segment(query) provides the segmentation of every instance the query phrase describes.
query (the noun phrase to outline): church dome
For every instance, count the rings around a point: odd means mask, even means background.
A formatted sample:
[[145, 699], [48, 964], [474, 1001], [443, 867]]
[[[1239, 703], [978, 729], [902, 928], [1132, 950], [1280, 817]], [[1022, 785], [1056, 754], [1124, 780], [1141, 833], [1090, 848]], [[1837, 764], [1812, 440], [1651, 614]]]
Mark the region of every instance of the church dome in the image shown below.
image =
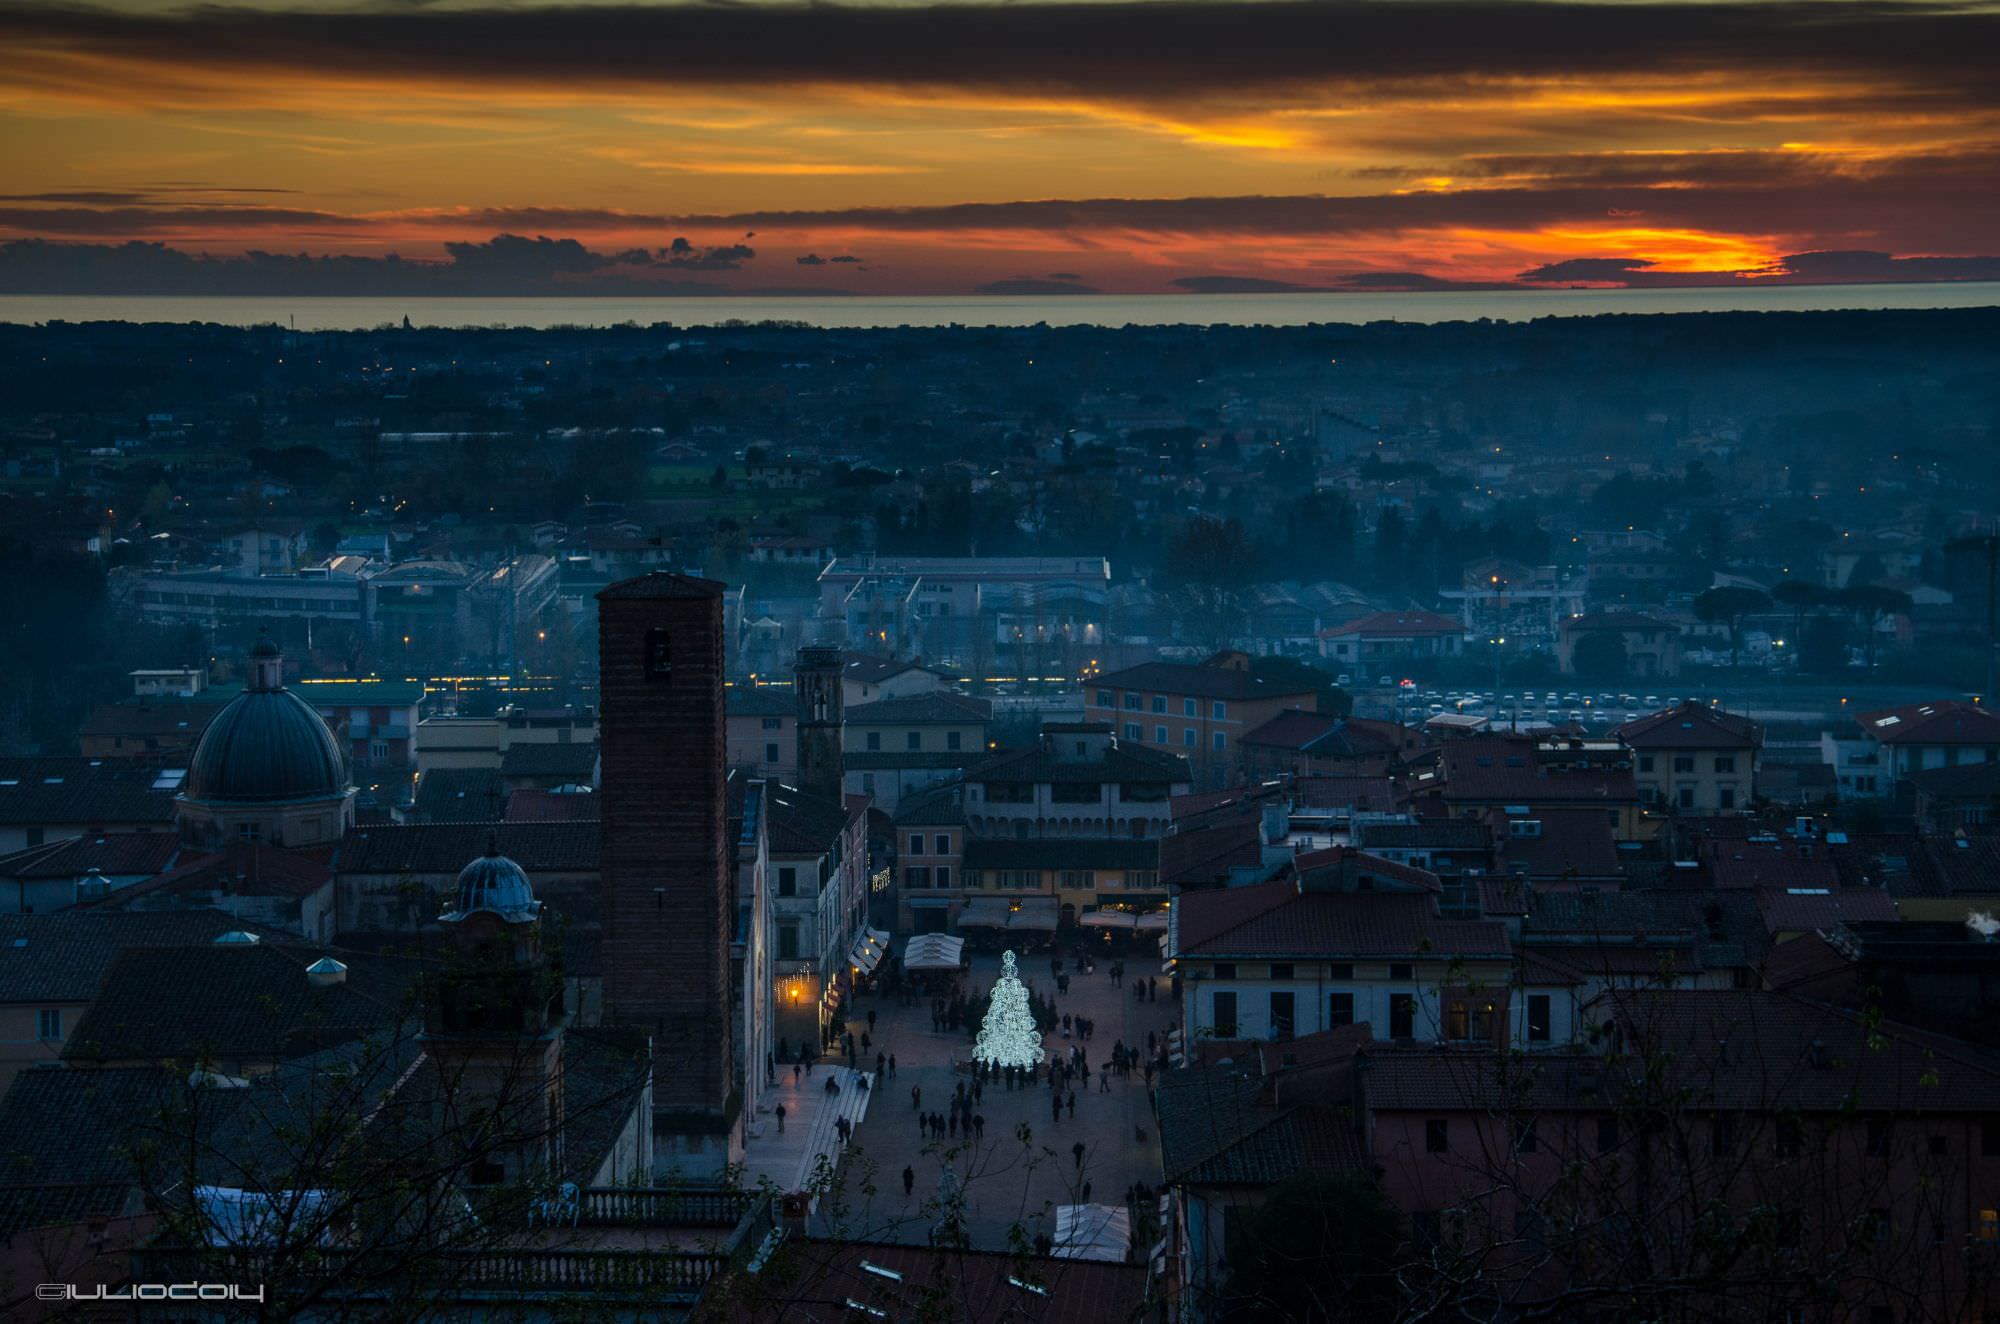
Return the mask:
[[514, 861], [499, 853], [496, 842], [489, 837], [487, 852], [466, 865], [459, 875], [455, 913], [461, 917], [477, 910], [491, 911], [510, 921], [532, 918], [541, 909], [524, 870]]
[[267, 805], [343, 798], [348, 790], [348, 765], [339, 740], [312, 706], [282, 686], [278, 649], [264, 639], [252, 650], [251, 679], [244, 692], [224, 706], [204, 731], [195, 748], [180, 793], [185, 800], [197, 804]]

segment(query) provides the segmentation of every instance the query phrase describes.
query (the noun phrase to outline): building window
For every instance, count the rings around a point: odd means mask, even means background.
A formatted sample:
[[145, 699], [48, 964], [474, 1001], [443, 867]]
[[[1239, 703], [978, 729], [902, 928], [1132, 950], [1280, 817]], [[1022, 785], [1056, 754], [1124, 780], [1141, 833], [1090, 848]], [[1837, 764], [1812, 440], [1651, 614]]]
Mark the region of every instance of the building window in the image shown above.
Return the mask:
[[951, 885], [950, 875], [951, 871], [949, 866], [937, 866], [934, 870], [934, 886], [938, 888], [945, 888]]
[[906, 733], [906, 748], [910, 751], [920, 751], [922, 747], [922, 740], [921, 731], [913, 731]]
[[1225, 701], [1213, 701], [1211, 708], [1211, 719], [1219, 721], [1226, 719], [1227, 707]]
[[1389, 999], [1390, 1021], [1390, 1035], [1391, 1039], [1406, 1040], [1414, 1037], [1415, 995], [1408, 993], [1392, 993]]
[[765, 763], [774, 765], [778, 763], [780, 758], [779, 745], [775, 743], [767, 743], [765, 747]]
[[1389, 978], [1393, 980], [1401, 980], [1406, 981], [1414, 978], [1413, 963], [1392, 963], [1389, 967]]
[[1192, 698], [1184, 698], [1182, 705], [1182, 716], [1190, 718], [1197, 716], [1197, 701]]
[[1293, 1038], [1295, 1025], [1295, 994], [1290, 991], [1275, 991], [1270, 994], [1270, 1022], [1273, 1038], [1284, 1042]]
[[1168, 710], [1167, 695], [1154, 695], [1151, 699], [1151, 711], [1156, 714], [1165, 714]]
[[63, 1036], [62, 1025], [62, 1009], [41, 1009], [37, 1015], [37, 1040], [44, 1042], [60, 1042]]
[[1192, 727], [1183, 728], [1183, 743], [1186, 748], [1197, 748], [1198, 738], [1197, 729]]
[[1471, 1037], [1469, 1010], [1467, 1004], [1462, 1001], [1453, 1001], [1447, 1009], [1446, 1020], [1446, 1035], [1447, 1039], [1463, 1041]]
[[778, 925], [778, 958], [790, 960], [799, 958], [799, 924], [789, 922]]
[[955, 751], [961, 750], [962, 733], [957, 730], [950, 730], [946, 734], [947, 751]]
[[1735, 770], [1735, 757], [1731, 755], [1720, 755], [1715, 757], [1714, 764], [1714, 772], [1721, 774], [1732, 774]]
[[1270, 967], [1270, 977], [1274, 980], [1289, 980], [1294, 978], [1294, 965], [1290, 963], [1272, 963]]
[[383, 741], [371, 741], [369, 748], [371, 761], [378, 764], [386, 761], [389, 757], [389, 745]]
[[1329, 1028], [1337, 1028], [1354, 1024], [1355, 1008], [1353, 993], [1336, 992], [1329, 995], [1329, 1003], [1327, 1024]]
[[1129, 692], [1124, 695], [1124, 708], [1129, 711], [1140, 711], [1142, 707], [1142, 695]]
[[1125, 723], [1124, 729], [1125, 738], [1134, 742], [1142, 742], [1142, 726], [1138, 723]]
[[1169, 742], [1169, 728], [1164, 725], [1156, 725], [1154, 728], [1154, 742], [1158, 744], [1165, 744]]
[[1099, 689], [1096, 693], [1096, 702], [1099, 707], [1112, 707], [1114, 703], [1111, 691]]
[[1213, 994], [1213, 1032], [1217, 1038], [1234, 1038], [1237, 1032], [1237, 994], [1233, 991], [1219, 990]]
[[1527, 1038], [1530, 1043], [1546, 1043], [1552, 1040], [1552, 997], [1546, 994], [1530, 994], [1527, 1000]]
[[1695, 761], [1692, 755], [1680, 755], [1673, 758], [1673, 771], [1677, 773], [1693, 773]]
[[260, 825], [255, 822], [246, 822], [238, 824], [238, 836], [240, 840], [254, 842], [258, 840], [260, 835]]
[[796, 885], [797, 877], [797, 869], [791, 865], [778, 868], [778, 896], [783, 897], [793, 897], [797, 895]]
[[761, 720], [761, 729], [765, 731], [782, 731], [782, 718], [776, 717], [766, 717]]
[[1234, 962], [1217, 962], [1212, 969], [1215, 979], [1235, 979], [1237, 975], [1237, 969]]
[[925, 854], [926, 837], [919, 833], [911, 833], [908, 839], [909, 843], [908, 852], [913, 856]]
[[1061, 872], [1061, 886], [1067, 890], [1091, 890], [1096, 887], [1095, 871], [1079, 871], [1071, 870]]
[[1435, 1119], [1425, 1121], [1425, 1145], [1427, 1153], [1438, 1154], [1449, 1152], [1449, 1134], [1448, 1119]]
[[949, 855], [951, 848], [951, 839], [948, 833], [940, 833], [935, 835], [933, 853], [939, 855]]
[[1736, 795], [1734, 788], [1724, 787], [1718, 790], [1718, 806], [1723, 809], [1731, 809], [1735, 807]]
[[984, 885], [983, 876], [983, 871], [975, 869], [965, 869], [961, 876], [961, 885], [965, 888], [983, 890]]
[[865, 742], [866, 749], [871, 752], [880, 751], [881, 747], [881, 732], [871, 731], [866, 733]]
[[911, 889], [922, 889], [928, 887], [930, 870], [926, 867], [906, 867], [905, 872], [905, 887]]
[[1333, 979], [1350, 980], [1354, 978], [1354, 966], [1350, 963], [1332, 963], [1327, 968], [1327, 977]]
[[1638, 757], [1638, 771], [1648, 773], [1654, 771], [1654, 756], [1649, 754], [1643, 754]]
[[1226, 749], [1227, 741], [1227, 737], [1225, 733], [1217, 731], [1213, 733], [1212, 740], [1214, 750], [1219, 752]]

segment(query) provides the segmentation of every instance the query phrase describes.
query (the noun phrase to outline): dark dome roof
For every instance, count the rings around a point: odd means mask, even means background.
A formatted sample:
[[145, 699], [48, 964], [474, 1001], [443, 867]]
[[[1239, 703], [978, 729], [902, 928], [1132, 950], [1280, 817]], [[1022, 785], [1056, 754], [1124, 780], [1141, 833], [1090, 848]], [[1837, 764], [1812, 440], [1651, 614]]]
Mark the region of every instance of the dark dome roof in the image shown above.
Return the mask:
[[510, 920], [530, 918], [540, 910], [525, 872], [516, 862], [498, 853], [497, 846], [489, 843], [487, 853], [471, 861], [460, 873], [455, 911], [461, 916], [481, 909], [495, 912]]
[[348, 790], [347, 760], [337, 738], [317, 712], [290, 690], [251, 688], [227, 704], [204, 731], [196, 747], [182, 786], [182, 796], [194, 802], [274, 803], [339, 798]]

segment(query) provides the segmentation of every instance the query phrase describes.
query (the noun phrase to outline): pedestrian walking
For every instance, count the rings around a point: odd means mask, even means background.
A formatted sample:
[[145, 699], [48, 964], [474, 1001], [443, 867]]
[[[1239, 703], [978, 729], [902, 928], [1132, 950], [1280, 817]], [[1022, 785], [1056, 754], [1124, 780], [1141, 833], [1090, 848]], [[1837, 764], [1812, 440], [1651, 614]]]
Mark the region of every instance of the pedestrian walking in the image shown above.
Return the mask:
[[1052, 1096], [1052, 1123], [1059, 1123], [1062, 1118], [1062, 1099], [1059, 1093]]
[[794, 1080], [795, 1088], [800, 1082], [801, 1064], [794, 1061], [793, 1066]]
[[1086, 1150], [1085, 1144], [1080, 1140], [1072, 1145], [1072, 1152], [1076, 1170], [1080, 1173]]
[[983, 1140], [984, 1119], [983, 1114], [976, 1114], [972, 1119], [975, 1136], [979, 1139]]
[[955, 1141], [957, 1137], [958, 1123], [958, 1111], [954, 1108], [948, 1119], [948, 1125], [950, 1138]]
[[886, 1069], [887, 1063], [886, 1055], [878, 1051], [876, 1058], [876, 1074], [880, 1076], [884, 1075]]
[[1099, 1093], [1110, 1093], [1110, 1073], [1101, 1069], [1098, 1074], [1099, 1080]]
[[1076, 1096], [1073, 1090], [1067, 1095], [1067, 1108], [1069, 1116], [1073, 1119], [1076, 1105]]
[[896, 1059], [894, 1054], [890, 1054], [888, 1058], [888, 1076], [893, 1079], [896, 1075], [897, 1068]]
[[915, 1175], [912, 1167], [906, 1165], [901, 1176], [906, 1195], [906, 1199], [912, 1197]]
[[867, 1020], [870, 1031], [874, 1030], [877, 1020], [877, 1011], [871, 1008], [867, 1015]]
[[1092, 1183], [1087, 1179], [1083, 1184], [1081, 1190], [1081, 1203], [1090, 1203], [1092, 1187]]
[[871, 1037], [868, 1031], [864, 1031], [860, 1039], [861, 1047], [864, 1052], [872, 1049]]
[[911, 1094], [913, 1105], [913, 1109], [921, 1109], [921, 1089], [920, 1085], [912, 1085]]
[[783, 1135], [785, 1128], [785, 1122], [787, 1114], [787, 1108], [782, 1102], [775, 1107], [775, 1115], [778, 1133]]

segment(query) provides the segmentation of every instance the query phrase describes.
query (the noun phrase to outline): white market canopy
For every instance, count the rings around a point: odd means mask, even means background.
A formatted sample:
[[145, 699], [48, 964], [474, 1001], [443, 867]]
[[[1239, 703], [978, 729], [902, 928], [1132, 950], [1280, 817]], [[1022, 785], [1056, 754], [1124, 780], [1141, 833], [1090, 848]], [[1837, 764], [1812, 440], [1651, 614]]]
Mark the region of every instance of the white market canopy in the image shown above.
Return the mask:
[[1137, 916], [1135, 926], [1138, 931], [1166, 934], [1169, 926], [1169, 915], [1165, 912], [1152, 912]]
[[886, 931], [865, 929], [857, 938], [850, 954], [850, 964], [863, 975], [871, 974], [889, 950], [890, 936]]
[[1019, 904], [1019, 908], [1011, 913], [1008, 920], [1008, 928], [1018, 930], [1056, 930], [1059, 922], [1055, 898], [1050, 897], [1038, 898], [1025, 898]]
[[1138, 917], [1128, 912], [1111, 910], [1098, 910], [1086, 913], [1079, 918], [1078, 922], [1081, 927], [1130, 930], [1136, 927]]
[[958, 970], [962, 968], [964, 939], [940, 933], [931, 933], [912, 938], [906, 944], [903, 957], [903, 969], [917, 972]]
[[960, 928], [979, 927], [1003, 928], [1007, 926], [1009, 917], [1008, 904], [1004, 898], [981, 897], [971, 899], [956, 920]]
[[1096, 1204], [1058, 1206], [1053, 1257], [1121, 1263], [1128, 1259], [1131, 1243], [1129, 1214], [1125, 1208]]

